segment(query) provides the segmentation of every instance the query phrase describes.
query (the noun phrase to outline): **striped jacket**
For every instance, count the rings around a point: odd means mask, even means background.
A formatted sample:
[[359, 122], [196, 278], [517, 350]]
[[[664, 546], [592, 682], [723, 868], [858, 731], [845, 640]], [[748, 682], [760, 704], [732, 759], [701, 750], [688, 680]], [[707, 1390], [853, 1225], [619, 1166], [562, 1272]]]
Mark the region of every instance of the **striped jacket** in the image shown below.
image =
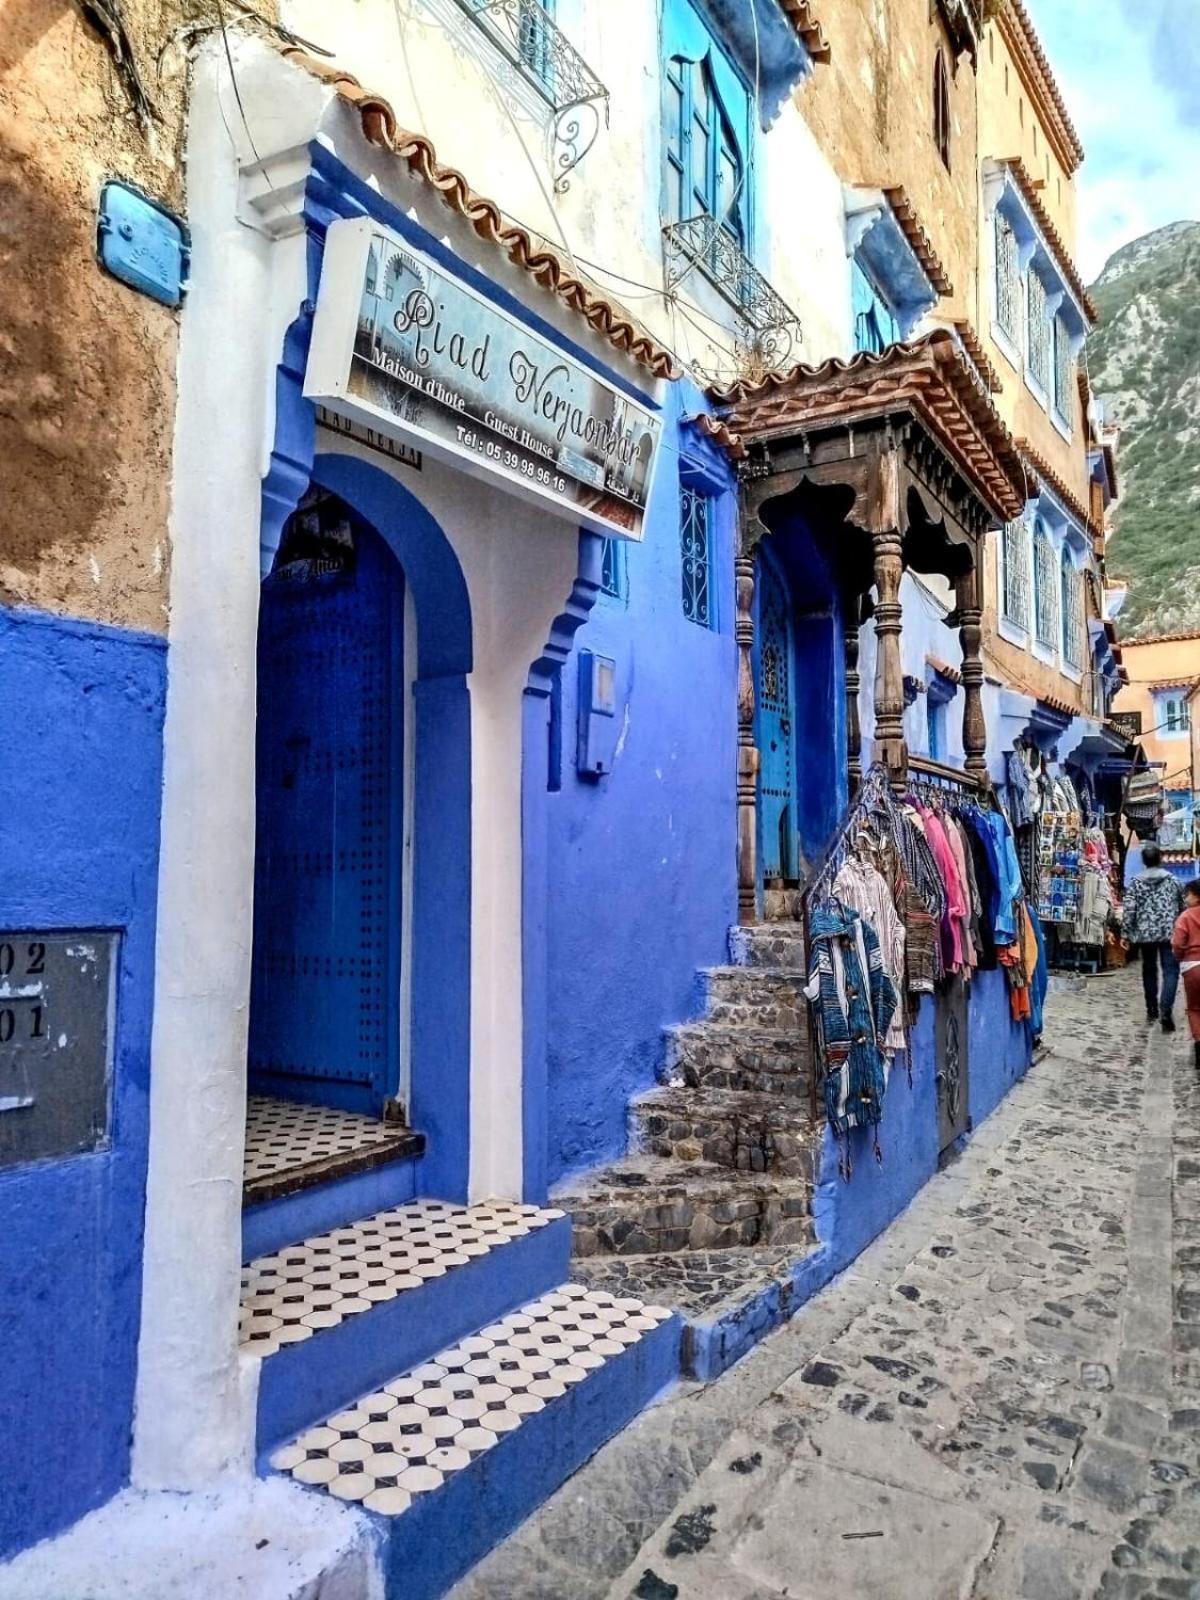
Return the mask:
[[897, 992], [884, 967], [878, 938], [858, 914], [835, 899], [818, 901], [809, 914], [809, 979], [805, 992], [813, 1007], [819, 1053], [823, 1064], [826, 1111], [831, 1127], [841, 1135], [858, 1126], [876, 1125], [880, 1121], [889, 1063], [885, 1048], [888, 1030], [898, 1003]]

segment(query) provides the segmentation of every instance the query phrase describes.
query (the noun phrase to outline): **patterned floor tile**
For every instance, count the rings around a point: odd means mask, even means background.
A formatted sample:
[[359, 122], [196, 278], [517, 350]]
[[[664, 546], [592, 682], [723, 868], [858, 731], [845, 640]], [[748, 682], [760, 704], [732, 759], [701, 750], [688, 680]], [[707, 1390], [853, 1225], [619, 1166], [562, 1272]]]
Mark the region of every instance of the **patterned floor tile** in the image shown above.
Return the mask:
[[464, 1207], [436, 1201], [420, 1201], [390, 1209], [253, 1260], [243, 1269], [239, 1339], [243, 1350], [266, 1357], [288, 1343], [296, 1343], [446, 1273], [562, 1216], [562, 1212], [508, 1202]]
[[334, 1496], [386, 1515], [402, 1515], [418, 1495], [430, 1493], [534, 1415], [671, 1316], [672, 1311], [569, 1282], [493, 1323], [305, 1433], [270, 1456], [271, 1466], [305, 1484], [322, 1486]]
[[377, 1118], [265, 1096], [248, 1097], [244, 1178], [247, 1183], [315, 1162], [327, 1161], [392, 1142], [407, 1131]]

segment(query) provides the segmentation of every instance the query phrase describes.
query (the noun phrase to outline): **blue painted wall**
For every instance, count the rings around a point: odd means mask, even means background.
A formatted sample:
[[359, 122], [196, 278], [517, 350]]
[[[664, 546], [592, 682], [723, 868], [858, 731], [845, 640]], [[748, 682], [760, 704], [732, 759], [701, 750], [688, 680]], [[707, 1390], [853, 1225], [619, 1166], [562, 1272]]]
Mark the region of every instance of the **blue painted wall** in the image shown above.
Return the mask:
[[0, 1170], [0, 1348], [5, 1353], [0, 1412], [0, 1558], [57, 1531], [112, 1495], [127, 1480], [140, 1301], [166, 641], [152, 636], [24, 611], [0, 609], [0, 696], [10, 728], [0, 817], [0, 924], [12, 927], [104, 927], [121, 929], [116, 1003], [110, 1148], [102, 1152]]
[[990, 1114], [1028, 1069], [1031, 1049], [1029, 1031], [1025, 1024], [1012, 1022], [1006, 979], [1002, 969], [978, 973], [973, 983], [968, 1021], [969, 1053], [968, 1099], [971, 1122], [976, 1127]]
[[[736, 687], [732, 568], [736, 496], [726, 468], [677, 419], [700, 409], [699, 396], [676, 384], [668, 400], [662, 451], [641, 543], [627, 547], [627, 601], [600, 596], [574, 642], [617, 661], [617, 717], [623, 722], [613, 771], [599, 780], [581, 779], [574, 770], [578, 675], [575, 658], [562, 670], [562, 788], [548, 796], [547, 851], [548, 1180], [624, 1153], [628, 1100], [652, 1085], [663, 1058], [663, 1026], [696, 1014], [696, 969], [726, 962], [726, 934], [736, 917], [735, 805]], [[680, 444], [726, 487], [713, 505], [715, 630], [683, 617], [678, 504]]]

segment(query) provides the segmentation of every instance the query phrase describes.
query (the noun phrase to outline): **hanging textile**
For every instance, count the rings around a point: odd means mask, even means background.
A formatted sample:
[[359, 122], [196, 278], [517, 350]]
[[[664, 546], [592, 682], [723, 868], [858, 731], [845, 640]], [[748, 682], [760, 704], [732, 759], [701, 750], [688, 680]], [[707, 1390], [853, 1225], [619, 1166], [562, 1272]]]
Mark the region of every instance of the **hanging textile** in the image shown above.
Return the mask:
[[824, 1093], [826, 1113], [831, 1127], [841, 1136], [858, 1127], [879, 1125], [889, 1066], [885, 1048], [888, 1030], [899, 999], [887, 973], [875, 931], [854, 911], [827, 897], [809, 909], [809, 980], [804, 991], [814, 1009], [819, 1056], [824, 1068]]
[[[833, 893], [836, 899], [859, 914], [875, 934], [879, 944], [884, 968], [898, 998], [905, 988], [906, 953], [906, 930], [898, 915], [891, 888], [877, 868], [868, 861], [852, 856], [844, 862], [834, 880]], [[907, 1047], [900, 1008], [897, 1003], [887, 1032], [885, 1046], [892, 1056]]]

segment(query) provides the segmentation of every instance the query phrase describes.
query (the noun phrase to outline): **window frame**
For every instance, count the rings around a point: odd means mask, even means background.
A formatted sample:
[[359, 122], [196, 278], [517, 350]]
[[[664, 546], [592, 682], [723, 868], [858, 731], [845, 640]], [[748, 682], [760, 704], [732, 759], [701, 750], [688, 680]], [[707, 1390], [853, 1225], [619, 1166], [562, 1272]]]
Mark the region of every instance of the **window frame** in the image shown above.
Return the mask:
[[[736, 121], [719, 86], [712, 47], [698, 58], [678, 53], [665, 56], [663, 67], [664, 124], [664, 169], [668, 179], [664, 205], [667, 223], [682, 222], [701, 215], [716, 219], [743, 252], [750, 254], [751, 188], [751, 155], [738, 137]], [[724, 153], [731, 152], [734, 168], [734, 204], [724, 203], [721, 180]], [[703, 126], [707, 157], [700, 187], [696, 183], [694, 144], [697, 126]], [[707, 119], [697, 116], [695, 90], [697, 81], [703, 82], [707, 101]], [[678, 120], [670, 115], [673, 94], [678, 100]]]
[[619, 602], [626, 602], [628, 598], [628, 578], [627, 541], [613, 537], [604, 537], [602, 554], [599, 592], [602, 597]]
[[1081, 673], [1084, 665], [1084, 641], [1083, 574], [1072, 561], [1069, 550], [1064, 546], [1060, 560], [1060, 619], [1062, 658], [1065, 667], [1074, 673]]
[[1072, 408], [1071, 395], [1073, 384], [1075, 362], [1070, 347], [1070, 336], [1061, 313], [1056, 313], [1052, 318], [1051, 337], [1052, 402], [1057, 419], [1070, 430]]
[[1050, 290], [1035, 266], [1031, 265], [1025, 275], [1026, 327], [1026, 376], [1044, 395], [1049, 396], [1053, 381], [1053, 367], [1052, 332], [1054, 319], [1049, 310]]
[[[679, 487], [679, 534], [681, 611], [686, 620], [709, 631], [719, 631], [719, 621], [713, 577], [714, 567], [715, 497], [689, 477], [681, 476]], [[702, 579], [698, 584], [697, 577], [694, 531], [698, 523], [702, 533], [702, 548], [700, 556]]]
[[[993, 228], [995, 319], [997, 326], [1013, 346], [1019, 349], [1021, 338], [1022, 300], [1020, 257], [1020, 248], [1015, 227], [1002, 209], [998, 205], [994, 211]], [[1005, 272], [1011, 272], [1011, 285], [1006, 295]], [[1008, 248], [1007, 241], [1011, 241], [1011, 253]], [[1011, 323], [1005, 318], [1011, 314]], [[1002, 249], [1002, 239], [1006, 242]]]
[[[1031, 628], [1032, 564], [1030, 527], [1024, 517], [1011, 520], [1001, 529], [1000, 550], [1000, 609], [1002, 620], [1027, 635]], [[1014, 597], [1019, 597], [1020, 605], [1019, 615], [1014, 607]], [[1013, 553], [1019, 553], [1019, 561], [1013, 562]]]
[[1050, 532], [1043, 519], [1039, 516], [1034, 519], [1032, 541], [1033, 638], [1036, 644], [1047, 650], [1058, 652], [1060, 646], [1060, 621], [1058, 615], [1061, 585], [1060, 564]]
[[952, 172], [951, 149], [951, 122], [949, 76], [946, 66], [944, 50], [939, 46], [935, 53], [933, 75], [933, 132], [935, 147], [947, 172]]

